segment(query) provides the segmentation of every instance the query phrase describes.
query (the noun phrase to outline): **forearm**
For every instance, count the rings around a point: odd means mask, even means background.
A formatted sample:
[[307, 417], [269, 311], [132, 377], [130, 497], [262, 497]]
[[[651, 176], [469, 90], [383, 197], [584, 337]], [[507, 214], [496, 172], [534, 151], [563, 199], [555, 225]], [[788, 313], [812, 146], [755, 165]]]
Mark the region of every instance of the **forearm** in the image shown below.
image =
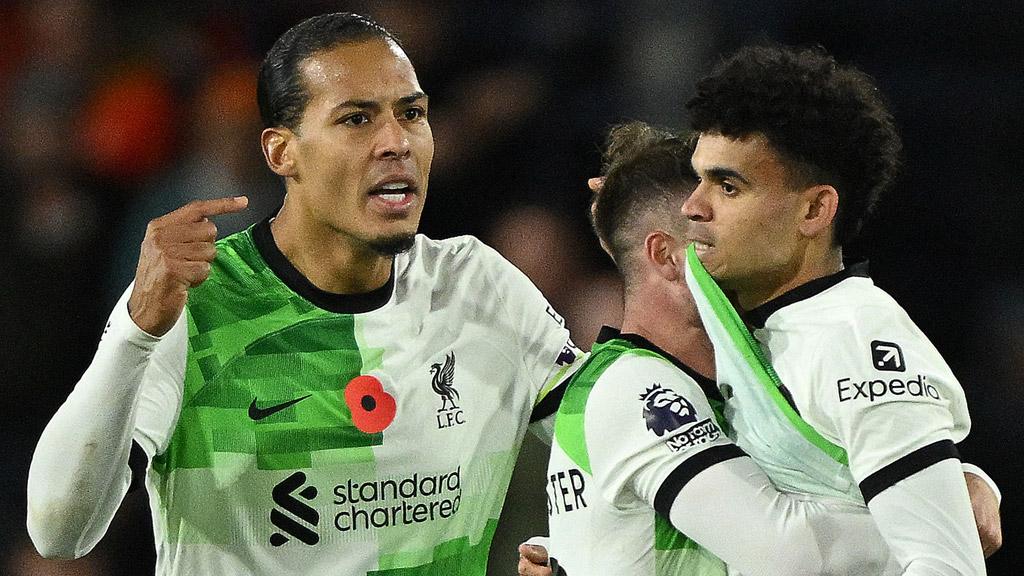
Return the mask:
[[947, 459], [930, 466], [892, 485], [870, 500], [869, 507], [879, 529], [908, 576], [939, 575], [985, 575], [985, 565], [959, 460]]
[[133, 326], [125, 310], [116, 310], [111, 319], [111, 323], [92, 363], [67, 399], [46, 427], [37, 445], [29, 471], [27, 528], [34, 544], [42, 555], [50, 557], [80, 557], [92, 549], [105, 532], [129, 485], [130, 473], [127, 463], [131, 447], [135, 413], [141, 383], [155, 339], [146, 335]]
[[826, 561], [808, 517], [810, 503], [797, 501], [776, 491], [762, 471], [747, 457], [721, 462], [699, 473], [683, 487], [671, 508], [670, 519], [675, 527], [729, 564], [730, 568], [747, 576], [764, 575], [779, 576], [821, 574]]

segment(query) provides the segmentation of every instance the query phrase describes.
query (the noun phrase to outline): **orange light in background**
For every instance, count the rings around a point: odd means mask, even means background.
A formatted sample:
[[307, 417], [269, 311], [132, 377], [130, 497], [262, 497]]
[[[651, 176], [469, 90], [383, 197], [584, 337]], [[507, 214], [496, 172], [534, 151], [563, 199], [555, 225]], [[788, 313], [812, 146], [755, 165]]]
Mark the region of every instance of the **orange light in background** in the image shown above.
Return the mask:
[[170, 162], [174, 152], [179, 128], [175, 122], [176, 107], [173, 93], [167, 80], [152, 70], [144, 68], [134, 68], [112, 78], [100, 86], [88, 99], [83, 109], [78, 134], [80, 154], [85, 166], [96, 175], [127, 185], [138, 184]]

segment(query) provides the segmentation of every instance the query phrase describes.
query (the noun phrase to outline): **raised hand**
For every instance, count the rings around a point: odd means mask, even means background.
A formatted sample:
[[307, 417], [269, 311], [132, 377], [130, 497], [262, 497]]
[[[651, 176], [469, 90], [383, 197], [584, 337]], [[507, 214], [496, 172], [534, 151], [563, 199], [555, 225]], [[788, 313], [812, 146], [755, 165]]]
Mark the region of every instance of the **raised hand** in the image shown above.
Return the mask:
[[243, 196], [194, 201], [149, 223], [142, 246], [133, 289], [128, 305], [131, 317], [139, 328], [154, 336], [161, 336], [170, 330], [182, 312], [187, 301], [188, 289], [199, 285], [209, 277], [211, 261], [215, 260], [217, 227], [208, 219], [213, 216], [241, 211], [247, 207], [248, 199]]

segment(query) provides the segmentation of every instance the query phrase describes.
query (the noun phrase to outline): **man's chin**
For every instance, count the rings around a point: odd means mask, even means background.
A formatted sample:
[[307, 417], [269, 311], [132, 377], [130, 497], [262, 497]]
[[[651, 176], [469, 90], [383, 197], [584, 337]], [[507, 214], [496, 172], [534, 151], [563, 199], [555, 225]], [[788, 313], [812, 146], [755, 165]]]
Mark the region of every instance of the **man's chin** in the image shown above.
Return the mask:
[[415, 241], [415, 233], [407, 233], [383, 238], [379, 238], [369, 242], [368, 244], [371, 249], [384, 256], [393, 256], [402, 253], [411, 249]]

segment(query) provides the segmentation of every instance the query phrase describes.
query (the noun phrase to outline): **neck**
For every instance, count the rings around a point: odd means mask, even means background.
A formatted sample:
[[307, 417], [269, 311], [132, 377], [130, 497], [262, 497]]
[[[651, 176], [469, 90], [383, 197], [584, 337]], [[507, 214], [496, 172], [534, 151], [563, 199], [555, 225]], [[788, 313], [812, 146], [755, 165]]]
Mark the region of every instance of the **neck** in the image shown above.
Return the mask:
[[789, 267], [770, 273], [762, 273], [756, 278], [756, 282], [747, 287], [737, 286], [734, 290], [736, 304], [743, 311], [749, 311], [809, 282], [838, 272], [843, 269], [842, 248], [829, 246], [819, 250], [808, 250]]
[[693, 300], [684, 286], [673, 286], [668, 291], [663, 287], [645, 285], [626, 292], [622, 332], [638, 334], [708, 378], [715, 378], [714, 352], [710, 341], [701, 323], [699, 313]]
[[394, 257], [380, 254], [354, 239], [310, 218], [303, 215], [297, 206], [289, 203], [286, 196], [285, 205], [271, 223], [271, 230], [275, 243], [291, 264], [317, 288], [326, 292], [338, 294], [362, 294], [379, 288], [386, 284], [390, 276]]

